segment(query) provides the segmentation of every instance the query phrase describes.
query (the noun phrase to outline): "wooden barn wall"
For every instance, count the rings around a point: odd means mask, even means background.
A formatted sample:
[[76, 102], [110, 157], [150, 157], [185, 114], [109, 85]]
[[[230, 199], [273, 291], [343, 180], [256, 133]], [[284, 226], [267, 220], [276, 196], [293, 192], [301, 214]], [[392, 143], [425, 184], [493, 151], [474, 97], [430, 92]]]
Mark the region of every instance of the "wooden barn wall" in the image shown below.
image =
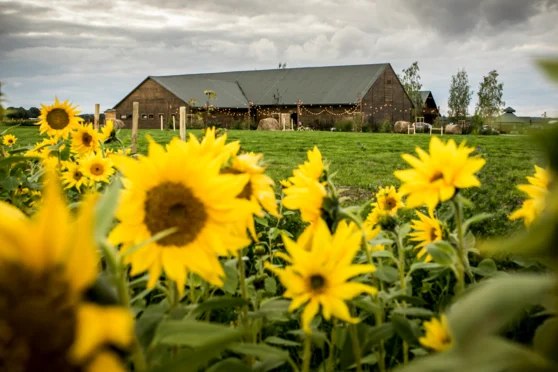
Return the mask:
[[[176, 125], [178, 126], [179, 106], [186, 106], [185, 102], [180, 99], [152, 79], [148, 79], [138, 87], [116, 107], [116, 119], [122, 120], [127, 128], [131, 128], [132, 122], [133, 102], [139, 102], [139, 129], [147, 129], [160, 128], [160, 123], [159, 114], [163, 115], [165, 126], [173, 114], [176, 115]], [[147, 119], [142, 118], [142, 115], [147, 115]], [[154, 115], [151, 119], [149, 115]]]
[[393, 124], [399, 120], [410, 121], [411, 115], [411, 109], [412, 103], [406, 94], [395, 73], [391, 66], [387, 66], [384, 72], [376, 81], [371, 88], [365, 95], [363, 99], [363, 109], [365, 117], [365, 121], [375, 123], [381, 123], [386, 120]]

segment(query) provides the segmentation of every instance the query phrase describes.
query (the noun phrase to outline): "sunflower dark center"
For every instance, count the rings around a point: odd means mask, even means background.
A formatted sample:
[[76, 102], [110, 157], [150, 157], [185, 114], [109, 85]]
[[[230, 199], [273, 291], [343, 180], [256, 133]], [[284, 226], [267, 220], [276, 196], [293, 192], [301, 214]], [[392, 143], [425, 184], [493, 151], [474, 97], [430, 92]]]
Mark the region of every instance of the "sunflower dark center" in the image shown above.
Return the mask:
[[70, 348], [74, 342], [76, 329], [76, 299], [71, 297], [69, 287], [61, 269], [54, 268], [43, 273], [34, 273], [19, 264], [7, 263], [0, 265], [0, 371], [79, 371], [77, 367], [69, 364], [67, 356]]
[[390, 210], [396, 207], [397, 204], [394, 198], [390, 197], [387, 197], [389, 198], [386, 198], [385, 203], [386, 210]]
[[430, 241], [434, 242], [435, 241], [437, 240], [437, 233], [436, 228], [431, 228], [430, 231]]
[[443, 175], [442, 172], [437, 171], [431, 176], [430, 181], [430, 182], [434, 182], [438, 180], [443, 179]]
[[325, 286], [326, 282], [325, 278], [321, 275], [320, 274], [316, 274], [311, 276], [310, 275], [309, 283], [312, 290], [316, 292], [320, 292]]
[[92, 141], [92, 136], [88, 133], [83, 133], [82, 137], [82, 141], [85, 146], [90, 146]]
[[147, 194], [144, 206], [145, 215], [144, 222], [152, 235], [174, 227], [177, 231], [159, 240], [157, 243], [163, 246], [184, 246], [194, 241], [205, 225], [208, 217], [204, 204], [193, 194], [191, 190], [184, 185], [179, 183], [165, 182], [149, 190]]
[[76, 170], [73, 175], [73, 178], [77, 181], [81, 180], [81, 179], [83, 176], [82, 172], [78, 170]]
[[11, 144], [14, 142], [13, 139], [8, 139], [8, 143]]
[[104, 166], [101, 164], [96, 163], [96, 164], [91, 165], [90, 170], [92, 174], [96, 176], [100, 176], [104, 174]]
[[59, 108], [52, 109], [47, 115], [46, 120], [49, 126], [54, 129], [59, 130], [64, 129], [70, 122], [70, 118], [67, 112], [63, 109]]

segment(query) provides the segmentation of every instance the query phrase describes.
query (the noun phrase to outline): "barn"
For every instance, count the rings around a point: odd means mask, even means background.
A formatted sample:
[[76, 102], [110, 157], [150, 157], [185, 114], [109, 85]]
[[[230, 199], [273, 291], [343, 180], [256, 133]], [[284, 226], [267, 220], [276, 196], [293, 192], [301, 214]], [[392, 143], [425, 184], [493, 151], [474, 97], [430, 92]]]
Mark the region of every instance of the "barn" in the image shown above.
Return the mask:
[[422, 109], [422, 113], [417, 113], [417, 116], [421, 116], [424, 117], [424, 122], [428, 123], [433, 124], [435, 119], [440, 116], [439, 108], [436, 103], [434, 99], [433, 95], [431, 91], [420, 91], [420, 94], [423, 106]]
[[[346, 66], [312, 67], [213, 73], [161, 76], [150, 76], [145, 79], [110, 110], [111, 116], [124, 122], [126, 127], [131, 127], [133, 102], [139, 102], [139, 128], [159, 128], [162, 122], [167, 125], [178, 118], [180, 106], [187, 106], [187, 117], [201, 117], [195, 113], [201, 113], [205, 125], [221, 124], [229, 127], [233, 121], [249, 121], [254, 123], [265, 117], [275, 117], [285, 120], [296, 119], [304, 125], [311, 127], [320, 122], [359, 118], [366, 123], [394, 122], [400, 120], [410, 120], [412, 104], [391, 65], [386, 63]], [[212, 107], [208, 113], [206, 107]]]

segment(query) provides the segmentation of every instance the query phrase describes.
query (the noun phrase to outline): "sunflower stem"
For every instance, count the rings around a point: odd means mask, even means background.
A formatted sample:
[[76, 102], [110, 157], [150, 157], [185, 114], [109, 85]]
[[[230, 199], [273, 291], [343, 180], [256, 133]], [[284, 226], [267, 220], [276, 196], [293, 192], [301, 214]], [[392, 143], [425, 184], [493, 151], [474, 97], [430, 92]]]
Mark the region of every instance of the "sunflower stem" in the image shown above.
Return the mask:
[[463, 212], [461, 203], [454, 198], [452, 200], [455, 210], [455, 214], [457, 233], [458, 254], [457, 271], [458, 292], [457, 294], [459, 295], [463, 293], [465, 289], [465, 256], [464, 246], [463, 219]]
[[351, 335], [351, 339], [353, 347], [353, 351], [355, 359], [356, 369], [357, 372], [362, 372], [361, 359], [361, 352], [357, 334], [356, 329], [356, 325], [353, 324], [349, 326], [349, 330]]
[[329, 372], [333, 372], [335, 369], [335, 342], [336, 344], [337, 329], [338, 321], [335, 317], [333, 320], [333, 326], [331, 332], [331, 340], [329, 356], [328, 357], [326, 371]]
[[[246, 284], [245, 275], [245, 270], [242, 251], [240, 251], [238, 260], [239, 278], [240, 283], [241, 295], [242, 299], [246, 302], [242, 308], [242, 324], [244, 330], [248, 336], [248, 342], [252, 342], [251, 337], [252, 339], [252, 332], [247, 332], [249, 328], [248, 319], [248, 306], [247, 304], [248, 300]], [[254, 362], [254, 359], [248, 355], [247, 360], [249, 366], [252, 366]]]
[[307, 335], [306, 336], [304, 342], [304, 348], [302, 362], [302, 372], [309, 372], [310, 370], [311, 354], [311, 349], [312, 343], [311, 336]]
[[[400, 234], [397, 232], [395, 232], [396, 238], [395, 240], [397, 245], [399, 264], [398, 263], [399, 273], [400, 285], [403, 295], [406, 295], [406, 277], [405, 273], [406, 269], [405, 264], [405, 253], [403, 247], [403, 243]], [[409, 359], [409, 346], [407, 342], [403, 340], [403, 354], [404, 364], [407, 364]], [[401, 307], [406, 308], [407, 306], [406, 301], [401, 301]]]

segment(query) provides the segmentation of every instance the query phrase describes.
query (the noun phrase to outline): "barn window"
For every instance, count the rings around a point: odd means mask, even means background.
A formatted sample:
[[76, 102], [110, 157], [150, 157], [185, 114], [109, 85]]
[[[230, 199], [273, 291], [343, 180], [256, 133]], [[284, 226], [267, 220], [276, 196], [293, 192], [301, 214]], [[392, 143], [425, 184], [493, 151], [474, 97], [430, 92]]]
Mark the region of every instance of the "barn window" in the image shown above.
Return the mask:
[[121, 119], [126, 119], [127, 117], [127, 115], [123, 114], [121, 115], [120, 116]]
[[141, 114], [141, 118], [142, 120], [146, 120], [148, 118], [147, 114]]
[[150, 120], [153, 119], [154, 119], [154, 114], [149, 114], [148, 116]]
[[133, 115], [132, 114], [128, 114], [127, 117], [128, 119], [132, 119], [133, 117]]
[[392, 84], [392, 80], [390, 79], [388, 79], [386, 83], [387, 85], [391, 85]]

